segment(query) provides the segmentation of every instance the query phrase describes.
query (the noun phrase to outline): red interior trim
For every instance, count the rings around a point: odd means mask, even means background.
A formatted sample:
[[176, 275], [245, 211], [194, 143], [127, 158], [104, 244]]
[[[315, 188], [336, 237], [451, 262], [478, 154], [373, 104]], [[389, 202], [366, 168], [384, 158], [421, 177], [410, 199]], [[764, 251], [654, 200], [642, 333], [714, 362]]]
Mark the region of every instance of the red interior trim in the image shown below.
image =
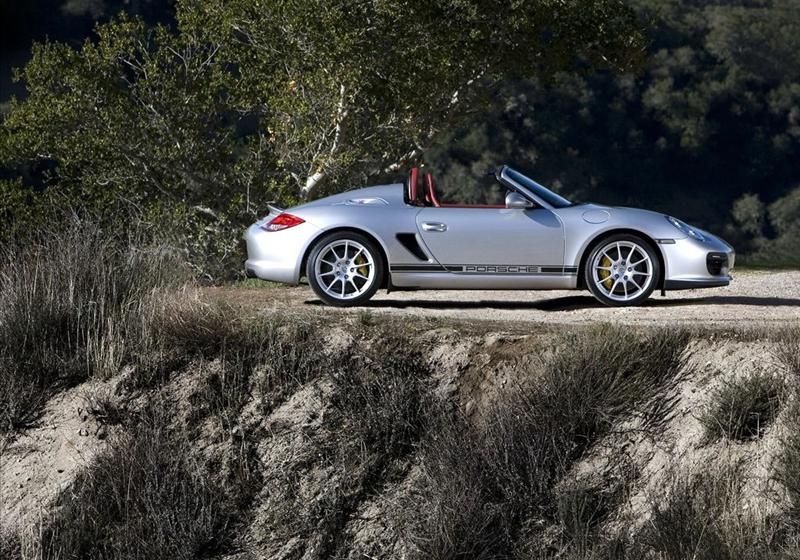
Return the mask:
[[415, 205], [417, 204], [417, 186], [419, 170], [416, 166], [410, 170], [409, 185], [409, 200], [410, 204]]
[[435, 190], [435, 183], [432, 174], [428, 173], [424, 176], [424, 181], [427, 194], [428, 201], [436, 207], [442, 207], [436, 195]]
[[504, 205], [476, 204], [450, 204], [444, 203], [439, 206], [445, 208], [483, 208], [500, 209], [504, 209], [507, 207]]

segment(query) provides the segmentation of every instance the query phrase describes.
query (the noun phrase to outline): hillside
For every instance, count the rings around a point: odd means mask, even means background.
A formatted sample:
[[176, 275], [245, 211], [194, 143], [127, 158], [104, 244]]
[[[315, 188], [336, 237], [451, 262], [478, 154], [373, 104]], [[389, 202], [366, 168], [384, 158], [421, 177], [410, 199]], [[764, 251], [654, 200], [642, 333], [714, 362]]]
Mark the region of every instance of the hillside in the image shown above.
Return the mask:
[[529, 334], [485, 330], [480, 325], [424, 319], [409, 322], [366, 313], [341, 315], [323, 309], [282, 314], [204, 300], [195, 292], [183, 292], [168, 306], [174, 320], [159, 327], [172, 350], [187, 355], [147, 377], [141, 365], [55, 392], [36, 419], [5, 441], [0, 458], [0, 514], [4, 551], [12, 557], [197, 558], [530, 558], [645, 557], [660, 552], [664, 558], [762, 558], [794, 546], [797, 487], [779, 482], [800, 468], [796, 434], [800, 420], [794, 394], [799, 340], [780, 330], [715, 331], [583, 326], [528, 328]]

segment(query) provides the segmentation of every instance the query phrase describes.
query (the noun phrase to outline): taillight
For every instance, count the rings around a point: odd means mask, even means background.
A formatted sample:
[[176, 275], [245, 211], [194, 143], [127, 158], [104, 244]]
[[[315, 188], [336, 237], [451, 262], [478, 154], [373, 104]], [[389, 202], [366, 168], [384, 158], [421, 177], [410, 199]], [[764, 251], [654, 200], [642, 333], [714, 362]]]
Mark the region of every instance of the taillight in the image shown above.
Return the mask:
[[263, 230], [272, 232], [287, 229], [304, 223], [304, 220], [296, 216], [286, 213], [281, 213], [269, 222], [260, 226]]

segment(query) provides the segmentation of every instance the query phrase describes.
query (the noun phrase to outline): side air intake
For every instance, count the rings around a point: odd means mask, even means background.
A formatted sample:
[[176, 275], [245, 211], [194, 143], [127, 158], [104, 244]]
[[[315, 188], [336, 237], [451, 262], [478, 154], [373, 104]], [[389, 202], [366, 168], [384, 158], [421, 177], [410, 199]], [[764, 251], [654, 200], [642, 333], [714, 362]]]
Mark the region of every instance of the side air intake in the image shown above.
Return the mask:
[[427, 261], [428, 257], [420, 246], [414, 233], [397, 233], [396, 238], [401, 245], [418, 259], [422, 261]]

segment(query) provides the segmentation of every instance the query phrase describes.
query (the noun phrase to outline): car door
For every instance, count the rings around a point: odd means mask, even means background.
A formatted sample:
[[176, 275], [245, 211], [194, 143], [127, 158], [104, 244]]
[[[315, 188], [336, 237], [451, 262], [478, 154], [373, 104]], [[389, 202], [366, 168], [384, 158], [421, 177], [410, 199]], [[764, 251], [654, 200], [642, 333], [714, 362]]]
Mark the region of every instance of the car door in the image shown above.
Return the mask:
[[564, 236], [563, 225], [557, 216], [548, 209], [537, 207], [525, 210], [519, 209], [476, 207], [425, 207], [416, 216], [419, 234], [436, 260], [451, 272], [482, 274], [536, 274], [561, 272], [564, 264]]

